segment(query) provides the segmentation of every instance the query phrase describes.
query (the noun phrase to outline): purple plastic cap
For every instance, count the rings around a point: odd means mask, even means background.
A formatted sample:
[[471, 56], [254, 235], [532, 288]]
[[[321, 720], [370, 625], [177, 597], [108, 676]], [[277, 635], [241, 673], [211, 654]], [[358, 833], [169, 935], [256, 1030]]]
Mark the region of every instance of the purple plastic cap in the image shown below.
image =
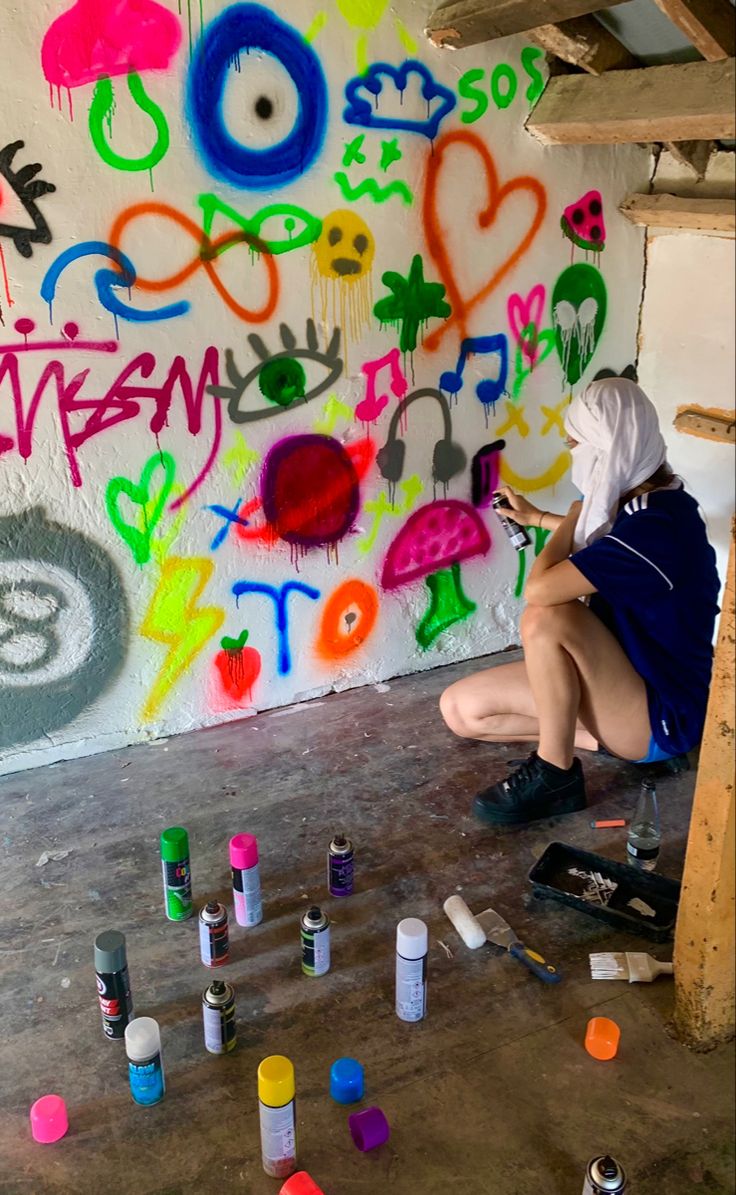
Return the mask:
[[231, 866], [237, 870], [248, 870], [256, 865], [259, 859], [257, 841], [255, 836], [245, 833], [236, 835], [230, 840], [229, 851]]
[[54, 1143], [63, 1137], [68, 1129], [68, 1117], [65, 1103], [61, 1096], [49, 1094], [35, 1101], [30, 1110], [31, 1131], [34, 1140], [40, 1143]]
[[378, 1107], [371, 1107], [361, 1112], [350, 1115], [348, 1119], [349, 1129], [354, 1143], [361, 1152], [367, 1152], [382, 1145], [389, 1139], [390, 1133], [389, 1125], [383, 1112]]

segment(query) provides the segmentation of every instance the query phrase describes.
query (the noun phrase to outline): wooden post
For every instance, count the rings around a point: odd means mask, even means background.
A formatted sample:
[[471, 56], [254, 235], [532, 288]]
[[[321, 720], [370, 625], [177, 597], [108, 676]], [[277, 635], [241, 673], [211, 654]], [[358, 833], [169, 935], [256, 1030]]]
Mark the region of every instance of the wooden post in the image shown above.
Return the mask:
[[734, 528], [732, 524], [732, 536], [708, 708], [698, 770], [675, 940], [675, 1024], [678, 1036], [695, 1049], [709, 1049], [731, 1038], [734, 1033], [735, 1003], [734, 950], [735, 907], [734, 869], [735, 863], [734, 821], [734, 796], [736, 784], [735, 721], [736, 618], [734, 584]]

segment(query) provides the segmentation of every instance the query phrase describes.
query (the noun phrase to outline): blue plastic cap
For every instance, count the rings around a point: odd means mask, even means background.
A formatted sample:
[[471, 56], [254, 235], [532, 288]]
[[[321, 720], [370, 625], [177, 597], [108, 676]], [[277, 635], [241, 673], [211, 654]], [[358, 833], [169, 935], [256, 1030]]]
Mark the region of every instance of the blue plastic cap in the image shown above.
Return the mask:
[[341, 1104], [351, 1104], [360, 1100], [364, 1093], [364, 1073], [362, 1065], [356, 1060], [349, 1058], [341, 1058], [334, 1062], [330, 1070], [330, 1094], [335, 1101]]

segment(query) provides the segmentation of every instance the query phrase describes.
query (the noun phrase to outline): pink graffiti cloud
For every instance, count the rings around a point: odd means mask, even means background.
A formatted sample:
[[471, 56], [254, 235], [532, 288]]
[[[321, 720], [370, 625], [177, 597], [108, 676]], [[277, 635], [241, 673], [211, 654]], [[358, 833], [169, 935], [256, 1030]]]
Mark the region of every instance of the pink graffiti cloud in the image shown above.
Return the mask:
[[77, 0], [73, 7], [56, 19], [49, 28], [43, 40], [41, 57], [44, 76], [51, 85], [70, 89], [95, 81], [102, 76], [116, 76], [133, 72], [166, 69], [171, 63], [181, 43], [182, 33], [180, 23], [175, 15], [154, 0]]
[[[534, 364], [540, 348], [538, 337], [544, 309], [545, 289], [544, 284], [536, 284], [525, 298], [518, 294], [509, 295], [507, 307], [509, 324], [514, 337], [531, 364]], [[533, 325], [531, 331], [524, 331]]]

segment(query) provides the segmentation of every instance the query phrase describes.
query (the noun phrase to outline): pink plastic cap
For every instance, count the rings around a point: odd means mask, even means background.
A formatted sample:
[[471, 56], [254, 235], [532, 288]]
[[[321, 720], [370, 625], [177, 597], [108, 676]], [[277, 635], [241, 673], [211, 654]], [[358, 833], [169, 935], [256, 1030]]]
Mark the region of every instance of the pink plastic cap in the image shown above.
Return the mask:
[[63, 1137], [68, 1131], [68, 1118], [65, 1102], [59, 1095], [49, 1094], [36, 1100], [30, 1110], [31, 1130], [34, 1140], [40, 1143], [54, 1143]]
[[289, 1178], [280, 1190], [279, 1195], [324, 1195], [323, 1192], [306, 1172], [298, 1172]]
[[230, 841], [229, 847], [230, 861], [232, 867], [239, 870], [250, 869], [258, 863], [258, 848], [256, 836], [244, 833], [233, 836]]
[[367, 1152], [382, 1145], [389, 1139], [390, 1133], [389, 1125], [383, 1112], [378, 1107], [371, 1107], [360, 1112], [350, 1115], [348, 1119], [349, 1130], [355, 1145], [362, 1152]]

